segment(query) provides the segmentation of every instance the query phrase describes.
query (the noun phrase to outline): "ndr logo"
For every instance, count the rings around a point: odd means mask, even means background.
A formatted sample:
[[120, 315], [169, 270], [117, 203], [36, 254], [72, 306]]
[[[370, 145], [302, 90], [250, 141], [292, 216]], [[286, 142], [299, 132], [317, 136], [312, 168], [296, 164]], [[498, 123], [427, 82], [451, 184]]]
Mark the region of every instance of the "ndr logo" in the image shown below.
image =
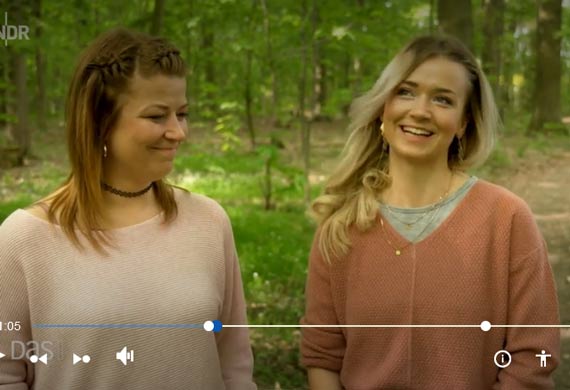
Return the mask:
[[29, 32], [29, 26], [23, 25], [8, 25], [8, 14], [9, 13], [5, 12], [5, 23], [1, 26], [0, 33], [0, 39], [4, 40], [6, 47], [9, 40], [19, 40], [24, 39], [29, 40], [28, 34]]

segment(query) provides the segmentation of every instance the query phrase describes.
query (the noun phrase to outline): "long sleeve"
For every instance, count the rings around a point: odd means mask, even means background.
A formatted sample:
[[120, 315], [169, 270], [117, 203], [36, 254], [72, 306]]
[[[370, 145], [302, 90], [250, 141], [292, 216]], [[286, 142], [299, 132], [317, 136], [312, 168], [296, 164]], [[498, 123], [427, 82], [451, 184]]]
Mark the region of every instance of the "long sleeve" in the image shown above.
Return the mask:
[[[508, 325], [559, 325], [558, 303], [553, 276], [548, 260], [546, 246], [540, 234], [530, 210], [524, 210], [514, 215], [511, 236], [511, 261], [509, 273], [509, 298]], [[556, 328], [526, 328], [514, 327], [507, 329], [505, 348], [512, 356], [511, 364], [507, 368], [500, 370], [496, 389], [554, 389], [552, 374], [560, 362], [560, 330]], [[546, 367], [540, 367], [540, 359], [536, 356], [544, 351], [552, 356], [547, 361]]]
[[[253, 390], [257, 388], [252, 379], [253, 359], [247, 328], [223, 328], [221, 332], [216, 334], [216, 338], [224, 382], [227, 390]], [[239, 264], [230, 223], [224, 212], [222, 216], [224, 247], [226, 261], [224, 299], [221, 318], [222, 324], [231, 324], [236, 325], [247, 324], [246, 309]]]
[[[19, 332], [0, 332], [0, 352], [10, 355], [0, 359], [0, 390], [49, 389], [88, 390], [132, 388], [137, 390], [190, 388], [205, 389], [255, 390], [252, 378], [252, 356], [247, 329], [223, 328], [220, 333], [149, 328], [132, 330], [100, 328], [29, 328], [35, 324], [202, 324], [206, 321], [217, 319], [226, 324], [246, 324], [245, 307], [238, 261], [228, 218], [221, 207], [212, 199], [176, 190], [178, 216], [165, 224], [161, 214], [141, 223], [112, 231], [113, 245], [105, 256], [90, 248], [80, 251], [68, 239], [59, 226], [50, 224], [23, 210], [16, 210], [0, 228], [0, 321], [21, 321], [23, 329]], [[38, 346], [40, 355], [48, 353], [48, 364], [32, 364], [26, 356], [20, 361], [21, 345]], [[125, 346], [135, 351], [135, 363], [126, 367], [114, 357]], [[93, 358], [89, 364], [72, 364], [73, 353], [88, 354]], [[191, 349], [196, 353], [179, 353], [182, 347]], [[11, 356], [11, 343], [16, 343], [15, 356]]]
[[[318, 248], [318, 232], [313, 242], [309, 260], [309, 268], [305, 294], [306, 298], [306, 306], [305, 315], [300, 322], [305, 325], [329, 325], [340, 324], [335, 309], [332, 295], [330, 275], [330, 267], [324, 260]], [[301, 346], [302, 363], [308, 367], [316, 367], [336, 371], [340, 371], [346, 347], [346, 341], [340, 328], [320, 328], [303, 328]]]
[[[18, 260], [18, 255], [15, 243], [19, 241], [11, 229], [4, 225], [0, 227], [0, 320], [3, 324], [3, 328], [0, 332], [0, 351], [7, 356], [0, 360], [0, 390], [24, 390], [29, 388], [33, 379], [33, 366], [22, 356], [18, 356], [26, 352], [24, 348], [31, 339], [31, 330], [26, 282], [21, 265]], [[7, 329], [6, 322], [18, 323], [22, 326], [19, 331]]]

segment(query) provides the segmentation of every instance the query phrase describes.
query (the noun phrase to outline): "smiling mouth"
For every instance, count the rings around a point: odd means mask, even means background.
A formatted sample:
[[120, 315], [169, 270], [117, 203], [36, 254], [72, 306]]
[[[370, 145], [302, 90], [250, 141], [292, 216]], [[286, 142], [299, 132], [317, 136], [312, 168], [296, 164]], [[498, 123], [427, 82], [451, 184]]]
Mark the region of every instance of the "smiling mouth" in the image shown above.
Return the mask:
[[400, 126], [400, 128], [404, 133], [411, 134], [416, 136], [429, 137], [433, 135], [434, 133], [425, 129], [408, 126]]

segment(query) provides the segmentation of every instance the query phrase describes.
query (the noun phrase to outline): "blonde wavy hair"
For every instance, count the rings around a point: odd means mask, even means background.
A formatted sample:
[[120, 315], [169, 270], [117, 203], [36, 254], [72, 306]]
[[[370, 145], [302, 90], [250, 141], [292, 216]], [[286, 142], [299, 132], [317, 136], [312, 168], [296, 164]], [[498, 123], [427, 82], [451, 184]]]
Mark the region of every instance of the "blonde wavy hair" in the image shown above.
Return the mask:
[[[480, 165], [485, 161], [494, 147], [495, 135], [499, 125], [499, 116], [490, 86], [476, 59], [460, 41], [452, 37], [443, 35], [428, 35], [418, 37], [410, 42], [392, 59], [370, 90], [353, 101], [350, 111], [349, 138], [342, 153], [340, 161], [325, 185], [324, 193], [313, 202], [310, 212], [319, 225], [318, 246], [326, 261], [330, 263], [333, 259], [345, 255], [350, 249], [349, 229], [354, 226], [360, 231], [366, 231], [375, 223], [378, 213], [378, 196], [391, 182], [388, 172], [388, 146], [380, 131], [381, 117], [385, 103], [394, 91], [420, 64], [433, 57], [442, 57], [463, 65], [467, 71], [470, 83], [470, 90], [465, 109], [467, 124], [464, 136], [459, 140], [455, 138], [449, 148], [448, 161], [450, 169], [461, 170]], [[460, 159], [459, 152], [461, 148], [464, 153]]]
[[[47, 214], [51, 223], [59, 224], [72, 243], [79, 249], [83, 249], [78, 233], [79, 231], [96, 250], [105, 253], [103, 246], [111, 244], [108, 235], [100, 228], [103, 203], [101, 184], [103, 171], [103, 148], [119, 117], [122, 107], [120, 99], [128, 90], [131, 81], [137, 74], [146, 78], [158, 75], [185, 77], [186, 67], [178, 49], [164, 39], [122, 28], [115, 28], [100, 35], [82, 52], [72, 78], [67, 97], [65, 114], [67, 142], [71, 171], [66, 181], [55, 192], [44, 199], [40, 200], [39, 204], [48, 204]], [[160, 179], [153, 183], [154, 194], [163, 211], [165, 222], [174, 219], [177, 213], [177, 205], [175, 201], [172, 186]]]

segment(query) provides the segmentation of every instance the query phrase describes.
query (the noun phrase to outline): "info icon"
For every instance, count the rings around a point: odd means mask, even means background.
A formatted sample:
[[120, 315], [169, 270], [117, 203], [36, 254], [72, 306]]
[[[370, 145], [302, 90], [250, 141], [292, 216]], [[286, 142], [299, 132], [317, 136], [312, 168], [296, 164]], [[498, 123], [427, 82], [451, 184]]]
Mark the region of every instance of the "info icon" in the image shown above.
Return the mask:
[[494, 356], [494, 362], [496, 366], [500, 368], [504, 368], [508, 367], [511, 363], [512, 359], [510, 354], [508, 351], [504, 350], [498, 350]]

